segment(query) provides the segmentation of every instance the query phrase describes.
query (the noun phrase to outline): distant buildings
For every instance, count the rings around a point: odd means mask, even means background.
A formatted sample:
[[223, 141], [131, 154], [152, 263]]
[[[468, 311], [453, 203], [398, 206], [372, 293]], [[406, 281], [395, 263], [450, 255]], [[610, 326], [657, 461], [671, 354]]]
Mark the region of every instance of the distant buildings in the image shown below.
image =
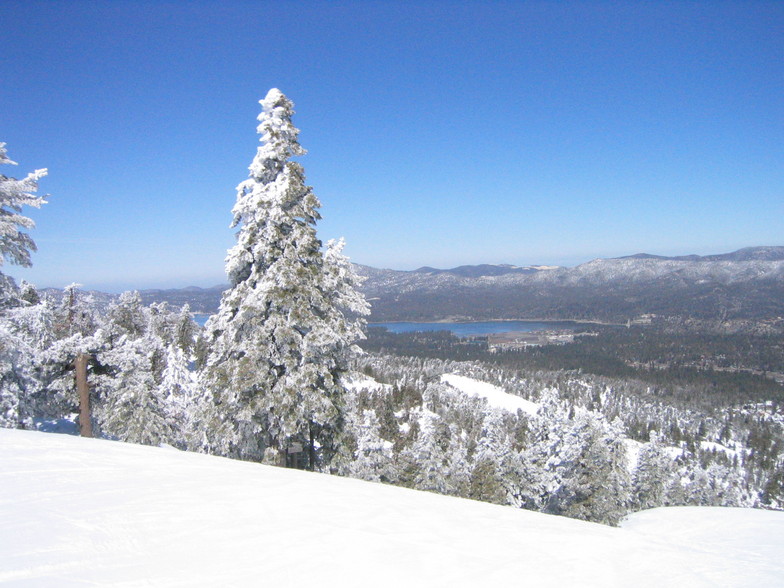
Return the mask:
[[587, 335], [589, 333], [575, 333], [570, 330], [549, 330], [547, 331], [521, 332], [510, 332], [491, 334], [487, 336], [488, 346], [488, 350], [493, 353], [501, 351], [513, 351], [524, 350], [530, 347], [549, 345], [560, 345], [574, 342], [574, 338], [577, 336]]

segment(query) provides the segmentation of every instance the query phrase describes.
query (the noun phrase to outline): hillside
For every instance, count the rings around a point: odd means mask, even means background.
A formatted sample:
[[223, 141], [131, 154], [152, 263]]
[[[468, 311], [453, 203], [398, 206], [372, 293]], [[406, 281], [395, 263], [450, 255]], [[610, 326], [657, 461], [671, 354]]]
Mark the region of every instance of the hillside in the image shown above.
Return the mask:
[[[784, 315], [784, 247], [757, 247], [721, 255], [668, 258], [643, 254], [622, 258], [594, 260], [572, 268], [539, 266], [519, 271], [499, 271], [497, 266], [476, 266], [472, 273], [463, 267], [452, 270], [432, 270], [428, 268], [408, 272], [359, 267], [360, 272], [366, 279], [362, 289], [373, 304], [372, 321], [412, 320], [419, 321], [452, 319], [465, 320], [515, 319], [577, 319], [598, 321], [621, 322], [646, 314], [713, 321], [775, 321]], [[482, 267], [496, 268], [491, 271], [481, 271]]]
[[300, 586], [316, 584], [327, 586], [480, 586], [485, 585], [590, 586], [775, 586], [784, 576], [784, 513], [754, 510], [707, 508], [656, 509], [634, 515], [619, 529], [558, 517], [343, 478], [275, 468], [173, 450], [17, 430], [0, 430], [1, 487], [0, 514], [5, 526], [0, 537], [0, 584], [39, 586], [138, 586]]

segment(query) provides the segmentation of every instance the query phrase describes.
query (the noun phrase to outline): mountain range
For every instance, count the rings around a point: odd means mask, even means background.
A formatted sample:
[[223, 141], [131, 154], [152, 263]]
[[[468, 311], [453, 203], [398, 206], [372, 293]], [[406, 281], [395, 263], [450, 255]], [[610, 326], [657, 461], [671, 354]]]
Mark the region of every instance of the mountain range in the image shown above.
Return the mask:
[[667, 257], [643, 254], [607, 259], [597, 259], [572, 268], [545, 266], [464, 266], [450, 270], [419, 269], [412, 271], [382, 270], [358, 265], [358, 272], [366, 279], [362, 289], [373, 306], [372, 319], [376, 321], [414, 320], [570, 319], [617, 322], [625, 322], [646, 314], [705, 320], [771, 320], [784, 315], [784, 247], [754, 247], [720, 255]]
[[[494, 265], [465, 265], [449, 269], [424, 267], [409, 272], [354, 265], [364, 281], [361, 289], [372, 305], [371, 322], [403, 321], [522, 319], [569, 319], [623, 323], [647, 314], [673, 318], [712, 321], [781, 321], [784, 314], [784, 246], [771, 247], [751, 247], [724, 254], [700, 256], [694, 255], [668, 257], [642, 253], [618, 258], [598, 259], [574, 267]], [[216, 312], [225, 284], [208, 288], [191, 287], [178, 289], [140, 291], [144, 304], [165, 301], [177, 307], [187, 303], [193, 312], [208, 314]]]

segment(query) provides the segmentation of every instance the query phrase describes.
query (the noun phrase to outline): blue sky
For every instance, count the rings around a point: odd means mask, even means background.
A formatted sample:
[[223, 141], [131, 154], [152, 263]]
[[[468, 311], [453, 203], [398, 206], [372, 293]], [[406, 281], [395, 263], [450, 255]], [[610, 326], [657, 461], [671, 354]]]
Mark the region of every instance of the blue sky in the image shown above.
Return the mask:
[[595, 258], [646, 252], [659, 254], [722, 253], [748, 245], [784, 245], [784, 2], [105, 2], [6, 0], [0, 4], [4, 48], [0, 64], [0, 138], [19, 167], [2, 166], [0, 173], [18, 177], [36, 168], [49, 168], [40, 190], [52, 196], [44, 209], [26, 211], [38, 223], [32, 234], [39, 247], [29, 271], [6, 265], [2, 271], [44, 287], [78, 282], [99, 289], [206, 286], [223, 282], [223, 258], [234, 241], [230, 210], [257, 147], [258, 100], [276, 86], [295, 102], [301, 143], [310, 152], [300, 160], [323, 205], [318, 231], [323, 240], [344, 235], [353, 262], [397, 269], [482, 263], [574, 265]]

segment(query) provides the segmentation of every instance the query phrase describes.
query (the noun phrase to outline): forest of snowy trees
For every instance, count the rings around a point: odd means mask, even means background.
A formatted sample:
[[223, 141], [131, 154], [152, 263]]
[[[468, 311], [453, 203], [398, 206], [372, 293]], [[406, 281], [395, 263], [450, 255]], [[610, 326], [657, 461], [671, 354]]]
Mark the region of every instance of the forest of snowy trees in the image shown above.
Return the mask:
[[[135, 443], [161, 445], [290, 467], [298, 467], [616, 525], [629, 511], [676, 504], [783, 507], [784, 503], [784, 432], [776, 414], [752, 408], [708, 415], [666, 405], [658, 399], [630, 393], [623, 382], [562, 371], [524, 371], [485, 364], [362, 352], [355, 344], [362, 339], [369, 305], [357, 291], [359, 280], [343, 252], [342, 240], [322, 244], [316, 233], [320, 204], [294, 157], [305, 154], [292, 121], [293, 103], [275, 88], [262, 101], [258, 128], [262, 142], [251, 164], [249, 178], [238, 186], [232, 226], [238, 229], [236, 245], [227, 252], [226, 269], [230, 284], [218, 311], [202, 329], [193, 321], [188, 307], [173, 308], [164, 303], [143, 306], [138, 292], [126, 292], [104, 307], [72, 283], [58, 298], [42, 295], [32, 285], [3, 276], [0, 291], [0, 427], [74, 431], [88, 419], [90, 434]], [[45, 200], [35, 194], [43, 169], [20, 181], [0, 174], [0, 260], [28, 266], [35, 244], [25, 232], [33, 222], [20, 214], [22, 206], [40, 206]], [[536, 411], [508, 410], [450, 385], [443, 375], [456, 374], [497, 385], [507, 393], [531, 402]], [[10, 162], [0, 143], [0, 164]]]
[[[781, 481], [782, 419], [758, 406], [719, 411], [711, 414], [675, 408], [638, 392], [637, 384], [566, 371], [548, 372], [510, 370], [476, 362], [461, 362], [373, 353], [355, 358], [356, 371], [371, 378], [357, 383], [355, 414], [361, 415], [361, 439], [372, 439], [373, 463], [384, 472], [386, 482], [612, 524], [630, 511], [668, 505], [696, 505], [778, 507], [784, 505]], [[443, 374], [459, 374], [480, 382], [491, 383], [509, 394], [533, 402], [537, 411], [508, 411], [449, 385]], [[359, 455], [367, 451], [359, 441]], [[366, 477], [359, 468], [353, 475]], [[362, 468], [359, 458], [353, 467]]]

